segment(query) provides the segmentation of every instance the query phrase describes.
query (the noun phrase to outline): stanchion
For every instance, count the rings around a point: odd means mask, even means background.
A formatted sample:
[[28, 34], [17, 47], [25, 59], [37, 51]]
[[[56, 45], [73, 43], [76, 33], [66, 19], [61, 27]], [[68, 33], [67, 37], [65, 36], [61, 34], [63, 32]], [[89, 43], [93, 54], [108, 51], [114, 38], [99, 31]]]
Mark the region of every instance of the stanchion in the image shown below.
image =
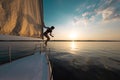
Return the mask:
[[8, 46], [8, 52], [10, 64], [12, 62], [12, 58], [11, 55], [12, 57], [11, 52], [11, 46]]

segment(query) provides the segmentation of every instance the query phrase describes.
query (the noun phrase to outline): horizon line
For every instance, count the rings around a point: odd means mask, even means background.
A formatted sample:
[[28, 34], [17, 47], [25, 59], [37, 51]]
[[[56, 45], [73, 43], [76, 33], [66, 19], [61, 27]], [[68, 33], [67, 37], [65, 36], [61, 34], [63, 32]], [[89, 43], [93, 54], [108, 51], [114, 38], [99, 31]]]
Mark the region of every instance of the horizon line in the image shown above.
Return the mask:
[[[48, 42], [73, 42], [71, 41], [78, 42], [120, 42], [120, 40], [51, 40]], [[0, 42], [43, 42], [45, 40], [0, 40]]]

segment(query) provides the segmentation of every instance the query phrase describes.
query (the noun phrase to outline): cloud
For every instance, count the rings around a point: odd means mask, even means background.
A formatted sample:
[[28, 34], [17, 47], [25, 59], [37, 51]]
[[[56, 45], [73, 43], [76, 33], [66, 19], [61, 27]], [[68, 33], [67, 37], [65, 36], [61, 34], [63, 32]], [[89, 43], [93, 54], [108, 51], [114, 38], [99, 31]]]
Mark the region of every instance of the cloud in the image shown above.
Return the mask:
[[[111, 20], [109, 21], [114, 20], [120, 20], [120, 7], [119, 3], [120, 5], [120, 0], [106, 0], [103, 5], [100, 5], [103, 7], [98, 7], [100, 8], [96, 9], [96, 13], [99, 14], [101, 14], [104, 21], [108, 21]], [[105, 0], [101, 0], [103, 1]]]
[[79, 13], [83, 11], [86, 5], [87, 4], [81, 4], [74, 10]]
[[73, 24], [76, 26], [81, 27], [85, 27], [89, 25], [90, 23], [90, 21], [91, 23], [94, 18], [94, 17], [89, 18], [91, 19], [85, 18], [81, 18], [76, 16], [76, 17], [73, 18]]
[[111, 20], [115, 19], [119, 20], [120, 18], [120, 14], [118, 13], [118, 9], [112, 8], [108, 8], [104, 10], [101, 12], [101, 13], [104, 20]]
[[90, 13], [88, 12], [86, 12], [82, 14], [83, 17], [87, 17]]
[[86, 7], [87, 9], [94, 8], [95, 7], [94, 3], [93, 5], [90, 5]]
[[[73, 23], [77, 26], [83, 26], [81, 27], [85, 26], [89, 26], [93, 24], [100, 24], [106, 22], [104, 23], [114, 21], [120, 21], [120, 7], [119, 3], [120, 5], [120, 0], [99, 0], [101, 1], [88, 5], [84, 4], [80, 5], [82, 6], [78, 8], [77, 7], [76, 12], [77, 10], [79, 15], [76, 15], [73, 20]], [[88, 7], [85, 7], [86, 6]], [[86, 8], [83, 8], [84, 7]]]
[[91, 16], [91, 18], [89, 20], [92, 22], [96, 21], [95, 20], [95, 16]]

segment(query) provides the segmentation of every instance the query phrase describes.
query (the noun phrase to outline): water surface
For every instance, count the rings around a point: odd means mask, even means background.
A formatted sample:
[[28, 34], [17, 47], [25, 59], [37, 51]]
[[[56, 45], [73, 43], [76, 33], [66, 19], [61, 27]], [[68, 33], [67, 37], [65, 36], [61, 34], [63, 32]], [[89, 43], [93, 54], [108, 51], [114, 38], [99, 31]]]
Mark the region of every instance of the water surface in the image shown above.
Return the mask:
[[[47, 49], [49, 50], [50, 48], [50, 53], [48, 53], [52, 66], [53, 70], [53, 74], [54, 80], [119, 80], [120, 78], [120, 42], [76, 42], [72, 41], [74, 42], [49, 42], [48, 45]], [[32, 54], [31, 53], [31, 52], [34, 53], [34, 50], [36, 46], [40, 46], [39, 42], [1, 42], [0, 45], [0, 63], [4, 62], [5, 61], [9, 61], [9, 56], [8, 54], [9, 46], [11, 46], [12, 59], [14, 59], [17, 57], [21, 57]]]
[[49, 55], [50, 57], [51, 62], [53, 66], [53, 70], [54, 78], [56, 80], [119, 80], [120, 78], [120, 42], [51, 42], [48, 47], [49, 47], [51, 51]]

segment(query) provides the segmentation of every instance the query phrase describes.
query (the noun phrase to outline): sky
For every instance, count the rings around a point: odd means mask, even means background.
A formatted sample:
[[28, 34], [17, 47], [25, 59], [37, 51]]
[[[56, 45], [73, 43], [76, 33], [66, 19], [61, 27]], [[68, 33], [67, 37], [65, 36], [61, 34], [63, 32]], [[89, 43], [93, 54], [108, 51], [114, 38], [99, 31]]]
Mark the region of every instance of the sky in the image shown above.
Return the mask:
[[120, 40], [120, 0], [43, 0], [44, 14], [44, 21], [45, 25], [50, 27], [51, 26], [55, 26], [55, 28], [53, 31], [54, 38], [51, 39], [56, 40], [107, 40]]

